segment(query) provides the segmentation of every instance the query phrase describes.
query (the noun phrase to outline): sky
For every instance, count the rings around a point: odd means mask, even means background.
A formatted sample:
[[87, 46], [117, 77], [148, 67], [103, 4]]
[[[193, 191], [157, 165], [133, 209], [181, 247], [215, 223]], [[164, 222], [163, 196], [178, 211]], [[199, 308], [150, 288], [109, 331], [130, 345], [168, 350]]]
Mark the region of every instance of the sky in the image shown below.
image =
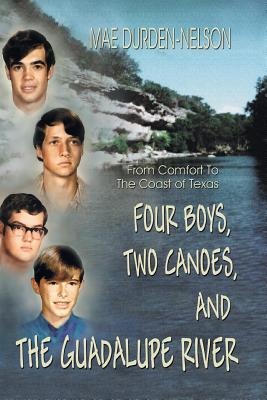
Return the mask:
[[232, 36], [232, 49], [206, 51], [200, 50], [147, 49], [129, 50], [129, 54], [138, 62], [141, 72], [142, 79], [152, 80], [170, 88], [184, 95], [195, 95], [201, 97], [217, 112], [243, 113], [247, 102], [252, 100], [255, 96], [255, 86], [258, 77], [262, 77], [266, 74], [267, 32], [267, 20], [266, 7], [263, 0], [156, 0], [114, 0], [109, 2], [105, 0], [45, 0], [34, 0], [44, 12], [54, 17], [56, 21], [70, 28], [73, 36], [81, 40], [88, 47], [90, 29], [119, 27], [120, 31], [124, 27], [134, 28], [145, 27], [183, 28], [196, 27], [210, 27], [231, 28]]

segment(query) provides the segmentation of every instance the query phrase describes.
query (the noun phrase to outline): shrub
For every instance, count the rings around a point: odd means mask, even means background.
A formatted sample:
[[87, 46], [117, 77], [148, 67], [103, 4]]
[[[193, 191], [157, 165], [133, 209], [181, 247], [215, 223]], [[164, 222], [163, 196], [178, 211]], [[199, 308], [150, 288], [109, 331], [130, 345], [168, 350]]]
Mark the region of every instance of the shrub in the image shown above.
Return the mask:
[[152, 142], [154, 146], [155, 149], [159, 150], [163, 150], [169, 147], [171, 140], [169, 133], [166, 131], [154, 131], [152, 135]]
[[128, 146], [126, 138], [123, 136], [118, 136], [116, 137], [115, 137], [111, 144], [111, 151], [120, 153], [121, 154], [127, 153], [128, 149]]

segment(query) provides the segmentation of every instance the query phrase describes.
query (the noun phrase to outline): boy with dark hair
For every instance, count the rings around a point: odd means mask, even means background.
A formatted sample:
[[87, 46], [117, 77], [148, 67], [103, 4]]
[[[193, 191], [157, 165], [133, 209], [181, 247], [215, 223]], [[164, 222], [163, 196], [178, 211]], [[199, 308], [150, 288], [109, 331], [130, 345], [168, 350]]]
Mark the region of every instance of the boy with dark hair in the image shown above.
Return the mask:
[[43, 161], [43, 172], [39, 177], [37, 182], [38, 192], [45, 200], [55, 208], [64, 210], [69, 209], [76, 210], [83, 206], [85, 201], [87, 188], [85, 183], [77, 176], [77, 171], [83, 152], [83, 146], [85, 130], [79, 116], [70, 110], [63, 108], [58, 108], [50, 111], [43, 115], [41, 119], [37, 122], [33, 140], [33, 142], [38, 160]]
[[6, 267], [14, 268], [21, 271], [26, 269], [36, 257], [40, 247], [43, 237], [47, 234], [48, 230], [45, 226], [47, 219], [47, 211], [43, 204], [32, 194], [19, 193], [15, 194], [10, 194], [3, 202], [0, 208], [0, 228], [2, 236], [0, 250], [0, 265]]
[[84, 271], [81, 259], [73, 249], [67, 246], [51, 246], [45, 249], [39, 256], [34, 264], [34, 276], [32, 280], [33, 291], [41, 297], [41, 314], [34, 320], [28, 323], [24, 326], [25, 332], [28, 336], [37, 335], [39, 339], [47, 337], [51, 338], [52, 345], [57, 345], [62, 343], [66, 335], [69, 335], [71, 339], [78, 339], [85, 335], [88, 328], [86, 320], [73, 315], [72, 312], [78, 298], [82, 282], [83, 282]]
[[19, 31], [10, 38], [4, 47], [2, 52], [6, 67], [7, 78], [11, 81], [13, 99], [15, 106], [25, 113], [31, 113], [39, 109], [45, 103], [48, 80], [53, 76], [55, 61], [55, 56], [51, 45], [42, 34], [34, 30], [26, 30], [24, 31]]
[[85, 130], [82, 122], [77, 114], [65, 108], [58, 108], [49, 111], [43, 115], [41, 119], [37, 122], [33, 139], [33, 143], [35, 148], [41, 148], [46, 134], [46, 128], [49, 126], [53, 126], [57, 125], [61, 123], [64, 125], [65, 132], [69, 135], [79, 138], [81, 145], [84, 141]]
[[54, 52], [51, 45], [47, 40], [45, 36], [38, 32], [34, 30], [27, 30], [23, 31], [19, 31], [10, 38], [4, 47], [2, 52], [5, 63], [8, 69], [10, 69], [12, 65], [19, 62], [23, 58], [27, 55], [33, 50], [39, 47], [43, 46], [45, 51], [45, 59], [48, 69], [55, 64], [55, 57]]

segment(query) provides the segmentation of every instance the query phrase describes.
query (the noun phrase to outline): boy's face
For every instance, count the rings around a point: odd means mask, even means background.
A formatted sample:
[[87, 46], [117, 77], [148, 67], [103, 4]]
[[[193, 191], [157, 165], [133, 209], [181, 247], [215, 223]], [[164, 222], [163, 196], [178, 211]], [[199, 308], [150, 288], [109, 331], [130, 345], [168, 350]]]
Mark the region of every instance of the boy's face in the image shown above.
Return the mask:
[[43, 228], [44, 220], [44, 212], [34, 215], [29, 214], [26, 210], [22, 210], [19, 212], [13, 212], [5, 228], [2, 238], [2, 251], [15, 263], [30, 263], [35, 259], [39, 250], [43, 238], [42, 234], [38, 239], [35, 232], [28, 231], [24, 232], [24, 227], [32, 228], [36, 228], [37, 234], [39, 228]]
[[12, 64], [9, 69], [6, 66], [6, 73], [9, 80], [11, 81], [13, 98], [15, 105], [24, 112], [29, 112], [37, 110], [45, 102], [48, 80], [52, 77], [54, 68], [52, 65], [48, 71], [48, 69], [45, 58], [45, 50], [42, 46], [33, 50], [17, 63]]
[[61, 177], [68, 177], [76, 174], [83, 152], [83, 146], [78, 137], [75, 137], [66, 133], [63, 122], [52, 126], [47, 126], [45, 130], [45, 137], [41, 147], [37, 147], [36, 152], [38, 157], [42, 159], [44, 168], [50, 175]]
[[72, 278], [63, 281], [58, 279], [46, 280], [45, 278], [41, 278], [39, 285], [32, 277], [32, 285], [35, 292], [40, 295], [42, 303], [42, 312], [46, 320], [52, 324], [56, 324], [62, 320], [62, 322], [66, 321], [69, 318], [78, 298], [80, 290], [81, 284], [79, 279], [80, 275], [80, 271], [74, 271]]

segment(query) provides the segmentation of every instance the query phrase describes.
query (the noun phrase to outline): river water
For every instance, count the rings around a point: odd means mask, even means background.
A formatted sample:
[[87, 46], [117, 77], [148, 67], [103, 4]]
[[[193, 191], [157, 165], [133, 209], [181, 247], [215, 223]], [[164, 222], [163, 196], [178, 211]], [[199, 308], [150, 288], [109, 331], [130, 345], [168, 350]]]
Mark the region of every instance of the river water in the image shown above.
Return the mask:
[[[134, 345], [138, 339], [171, 337], [170, 352], [173, 356], [173, 364], [167, 368], [163, 368], [159, 357], [154, 368], [141, 370], [136, 367], [126, 368], [119, 364], [115, 370], [110, 367], [103, 369], [96, 367], [91, 370], [57, 371], [50, 375], [48, 371], [38, 371], [19, 371], [16, 379], [22, 381], [29, 398], [74, 398], [73, 393], [77, 391], [79, 399], [182, 399], [190, 400], [225, 399], [266, 399], [266, 358], [267, 354], [266, 335], [267, 330], [266, 313], [267, 296], [266, 283], [266, 247], [267, 235], [266, 222], [267, 184], [265, 172], [251, 156], [236, 157], [206, 158], [161, 161], [153, 167], [155, 174], [140, 175], [129, 173], [127, 168], [118, 167], [105, 171], [94, 172], [91, 185], [91, 208], [86, 217], [66, 220], [66, 232], [62, 232], [62, 240], [74, 244], [86, 261], [86, 280], [77, 313], [89, 318], [97, 336], [112, 341], [115, 337], [128, 338], [134, 355]], [[179, 276], [165, 274], [164, 265], [169, 249], [175, 250], [168, 266], [176, 266], [175, 255], [179, 248], [185, 253], [196, 254], [196, 250], [206, 249], [210, 253], [219, 248], [218, 255], [229, 246], [234, 272], [229, 278], [223, 272], [214, 277], [210, 272], [206, 276], [193, 272], [187, 274], [181, 268]], [[181, 338], [190, 338], [194, 341], [195, 337], [204, 339], [204, 343], [218, 337], [235, 339], [236, 343], [233, 354], [240, 363], [230, 362], [230, 371], [226, 372], [226, 362], [216, 369], [210, 356], [208, 368], [204, 368], [203, 360], [199, 350], [199, 368], [190, 362], [186, 362], [186, 372], [182, 371]], [[138, 232], [134, 232], [134, 208], [139, 202], [152, 206], [175, 205], [175, 215], [172, 220], [179, 222], [178, 229], [171, 227], [170, 234], [155, 231], [154, 226], [149, 232], [145, 231], [142, 218], [138, 219]], [[203, 231], [193, 228], [185, 234], [183, 214], [187, 205], [210, 207], [222, 203], [227, 221], [227, 229], [222, 234], [217, 231], [218, 221], [224, 221], [220, 216], [215, 219], [213, 232], [210, 232], [208, 223]], [[126, 257], [122, 253], [130, 249], [141, 252], [145, 249], [154, 249], [157, 255], [158, 266], [154, 275], [136, 275], [134, 264], [131, 258], [131, 276], [127, 275]], [[226, 320], [217, 319], [213, 312], [208, 319], [200, 312], [198, 322], [196, 317], [197, 299], [200, 292], [205, 300], [209, 296], [214, 300], [217, 294], [227, 296], [232, 304], [230, 312]], [[178, 166], [203, 167], [203, 175], [158, 175], [157, 170], [158, 165]], [[158, 182], [170, 178], [172, 182], [172, 189], [143, 189], [139, 187], [140, 178]], [[189, 178], [201, 181], [212, 181], [217, 188], [189, 188]], [[118, 179], [135, 182], [135, 188], [120, 189]], [[186, 189], [174, 188], [175, 181], [186, 179]], [[207, 174], [208, 165], [216, 167], [217, 175]], [[225, 354], [222, 344], [221, 355]], [[230, 228], [230, 236], [225, 234]]]

